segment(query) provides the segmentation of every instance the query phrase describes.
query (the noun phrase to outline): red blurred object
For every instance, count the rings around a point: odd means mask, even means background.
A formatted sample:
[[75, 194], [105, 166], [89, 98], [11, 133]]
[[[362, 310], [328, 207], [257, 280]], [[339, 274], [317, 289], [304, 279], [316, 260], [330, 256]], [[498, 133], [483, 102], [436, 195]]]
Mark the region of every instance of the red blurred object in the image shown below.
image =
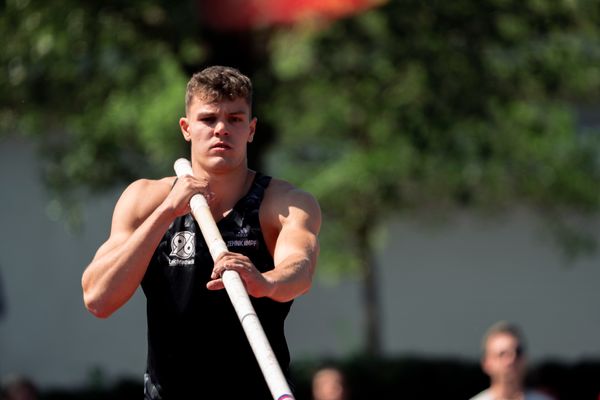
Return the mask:
[[381, 4], [386, 0], [200, 0], [201, 19], [213, 29], [227, 31], [240, 31], [267, 27], [275, 25], [291, 25], [309, 19], [332, 20], [360, 12]]

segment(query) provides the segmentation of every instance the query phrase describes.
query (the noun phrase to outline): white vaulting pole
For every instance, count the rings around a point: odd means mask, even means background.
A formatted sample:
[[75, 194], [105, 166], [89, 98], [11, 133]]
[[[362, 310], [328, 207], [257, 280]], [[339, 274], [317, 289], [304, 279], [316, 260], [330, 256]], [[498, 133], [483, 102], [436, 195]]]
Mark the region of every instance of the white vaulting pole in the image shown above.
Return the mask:
[[[237, 271], [225, 270], [222, 277], [225, 288], [241, 323], [274, 400], [294, 399], [289, 387], [256, 313], [252, 305], [242, 280]], [[222, 253], [228, 250], [223, 240], [204, 196], [197, 194], [190, 199], [190, 206], [192, 214], [198, 223], [213, 260], [217, 259]], [[193, 175], [191, 164], [186, 158], [180, 158], [174, 164], [175, 171], [178, 177]]]

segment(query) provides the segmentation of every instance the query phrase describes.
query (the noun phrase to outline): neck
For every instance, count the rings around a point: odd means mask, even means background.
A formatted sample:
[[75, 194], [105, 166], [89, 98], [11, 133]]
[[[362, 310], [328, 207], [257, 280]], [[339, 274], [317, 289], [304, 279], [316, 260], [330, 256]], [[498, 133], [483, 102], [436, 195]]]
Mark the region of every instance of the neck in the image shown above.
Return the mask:
[[208, 189], [210, 193], [209, 200], [209, 205], [213, 214], [217, 220], [223, 217], [227, 212], [233, 208], [239, 199], [243, 197], [247, 192], [254, 176], [254, 172], [248, 169], [246, 165], [242, 167], [222, 173], [212, 173], [204, 170], [198, 171], [194, 170], [194, 175], [198, 177], [203, 177], [208, 183]]
[[499, 382], [491, 385], [490, 390], [492, 394], [492, 398], [496, 400], [524, 400], [524, 392], [523, 388], [521, 384], [517, 382]]

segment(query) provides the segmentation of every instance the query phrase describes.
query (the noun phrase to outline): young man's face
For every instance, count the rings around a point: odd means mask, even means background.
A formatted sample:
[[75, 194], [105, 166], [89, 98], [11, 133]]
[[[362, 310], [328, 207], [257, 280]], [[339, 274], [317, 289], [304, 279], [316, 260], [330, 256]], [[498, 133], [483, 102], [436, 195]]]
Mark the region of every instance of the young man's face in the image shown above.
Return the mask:
[[485, 353], [482, 362], [483, 369], [494, 381], [517, 382], [523, 381], [525, 369], [525, 361], [522, 347], [517, 338], [508, 333], [496, 333], [489, 337], [485, 346]]
[[246, 155], [247, 143], [252, 141], [256, 126], [256, 119], [250, 117], [250, 107], [242, 97], [231, 101], [206, 102], [196, 96], [188, 108], [186, 117], [180, 119], [180, 126], [185, 140], [191, 142], [192, 158], [201, 164], [206, 171], [218, 173], [241, 167], [246, 167]]
[[314, 399], [323, 400], [341, 400], [345, 398], [345, 388], [342, 373], [335, 369], [326, 368], [316, 373], [314, 377], [312, 386]]

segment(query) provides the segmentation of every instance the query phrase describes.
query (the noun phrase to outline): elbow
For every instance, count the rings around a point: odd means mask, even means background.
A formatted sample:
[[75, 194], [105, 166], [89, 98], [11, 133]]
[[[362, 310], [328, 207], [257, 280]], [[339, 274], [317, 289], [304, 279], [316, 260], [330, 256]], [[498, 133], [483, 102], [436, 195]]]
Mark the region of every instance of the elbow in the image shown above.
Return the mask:
[[297, 292], [292, 294], [289, 297], [282, 299], [282, 302], [291, 301], [303, 295], [307, 294], [310, 290], [312, 286], [312, 281], [308, 281], [304, 283], [304, 284]]
[[97, 292], [85, 284], [85, 277], [82, 283], [83, 289], [83, 300], [85, 308], [93, 315], [98, 318], [104, 319], [109, 317], [115, 311], [109, 307], [106, 301], [103, 300], [102, 297], [97, 294]]
[[104, 307], [100, 304], [97, 302], [84, 299], [84, 303], [86, 308], [90, 313], [96, 317], [101, 319], [105, 319], [111, 316], [113, 312], [106, 307]]
[[110, 308], [106, 306], [106, 304], [96, 297], [91, 295], [84, 292], [83, 301], [84, 299], [84, 304], [87, 310], [93, 315], [98, 318], [105, 319], [111, 316], [113, 312]]
[[312, 286], [314, 273], [314, 267], [311, 263], [311, 267], [305, 270], [305, 272], [302, 276], [301, 281], [301, 285], [299, 286], [297, 292], [288, 300], [293, 300], [293, 299], [301, 296], [309, 292]]
[[312, 279], [308, 278], [308, 279], [304, 280], [300, 286], [296, 286], [294, 290], [281, 292], [279, 296], [271, 297], [275, 300], [279, 302], [286, 302], [291, 301], [309, 292], [312, 286]]
[[305, 284], [303, 289], [299, 295], [303, 295], [309, 292], [312, 286], [312, 279], [308, 279], [306, 283]]
[[309, 292], [312, 287], [314, 274], [315, 272], [316, 267], [315, 263], [310, 260], [308, 260], [310, 266], [311, 267], [306, 270], [306, 273], [304, 277], [304, 282], [303, 289], [299, 295], [303, 295]]

